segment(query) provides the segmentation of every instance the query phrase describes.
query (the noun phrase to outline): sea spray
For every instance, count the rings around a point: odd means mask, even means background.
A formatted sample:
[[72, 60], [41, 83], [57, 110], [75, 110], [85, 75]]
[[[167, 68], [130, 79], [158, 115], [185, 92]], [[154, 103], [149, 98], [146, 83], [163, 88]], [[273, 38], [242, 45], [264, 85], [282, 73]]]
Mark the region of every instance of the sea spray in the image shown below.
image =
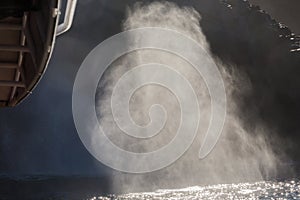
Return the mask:
[[[246, 123], [239, 116], [241, 112], [238, 105], [244, 95], [251, 92], [251, 84], [243, 73], [237, 70], [236, 66], [222, 64], [219, 60], [215, 60], [222, 74], [226, 89], [227, 99], [227, 116], [221, 137], [212, 152], [204, 159], [200, 160], [198, 156], [199, 150], [208, 127], [211, 111], [211, 101], [206, 84], [190, 63], [177, 55], [159, 50], [144, 49], [129, 53], [116, 60], [109, 68], [100, 80], [96, 98], [96, 109], [100, 123], [111, 141], [122, 149], [139, 153], [153, 151], [166, 145], [175, 136], [180, 120], [180, 111], [176, 96], [166, 88], [155, 85], [146, 85], [135, 92], [130, 101], [130, 113], [134, 121], [141, 126], [149, 122], [148, 110], [152, 104], [161, 104], [169, 114], [164, 128], [157, 136], [147, 139], [137, 139], [124, 134], [116, 125], [112, 115], [110, 100], [114, 86], [123, 74], [137, 66], [148, 63], [158, 63], [167, 65], [183, 74], [193, 87], [199, 101], [201, 116], [197, 138], [191, 147], [181, 158], [171, 165], [161, 170], [145, 174], [128, 174], [114, 171], [113, 180], [114, 190], [120, 192], [152, 190], [162, 188], [184, 187], [201, 184], [258, 181], [275, 175], [278, 160], [273, 152], [265, 135], [256, 132], [266, 132], [263, 124], [257, 123], [250, 133], [244, 127]], [[201, 19], [200, 14], [192, 8], [186, 7], [178, 7], [175, 3], [165, 2], [154, 2], [149, 4], [138, 3], [132, 8], [128, 10], [128, 14], [123, 24], [124, 30], [147, 27], [160, 27], [175, 30], [198, 42], [208, 52], [211, 51], [199, 24]], [[184, 47], [186, 51], [190, 51], [189, 47]], [[143, 165], [143, 161], [135, 164]], [[138, 79], [143, 77], [134, 77]]]

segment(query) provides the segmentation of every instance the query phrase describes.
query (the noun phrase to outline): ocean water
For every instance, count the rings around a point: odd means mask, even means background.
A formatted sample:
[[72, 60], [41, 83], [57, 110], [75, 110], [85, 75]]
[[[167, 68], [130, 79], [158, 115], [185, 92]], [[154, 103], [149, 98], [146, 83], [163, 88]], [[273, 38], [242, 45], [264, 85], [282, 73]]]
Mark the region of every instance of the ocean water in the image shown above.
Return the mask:
[[[108, 200], [161, 200], [165, 199], [178, 200], [191, 200], [206, 199], [210, 200], [245, 199], [264, 199], [269, 200], [274, 199], [284, 199], [291, 200], [300, 199], [300, 181], [295, 179], [280, 181], [264, 181], [249, 183], [220, 184], [210, 185], [196, 186], [178, 189], [161, 189], [150, 192], [139, 192], [123, 194], [113, 194], [113, 186], [107, 177], [84, 177], [68, 176], [64, 177], [56, 176], [31, 176], [27, 177], [18, 178], [10, 177], [0, 177], [0, 200], [28, 200], [26, 199], [35, 200]], [[132, 191], [136, 190], [132, 187]]]
[[218, 199], [222, 200], [231, 199], [246, 199], [244, 200], [253, 199], [264, 199], [269, 200], [274, 199], [289, 199], [300, 199], [300, 181], [290, 180], [288, 181], [266, 181], [251, 183], [224, 184], [213, 185], [207, 186], [196, 186], [182, 189], [162, 190], [158, 190], [154, 192], [140, 193], [134, 193], [117, 196], [103, 197], [94, 197], [90, 199], [93, 200], [99, 199], [104, 200], [117, 199], [120, 200], [163, 200], [161, 199], [183, 200], [187, 199], [192, 200], [203, 199], [214, 200]]

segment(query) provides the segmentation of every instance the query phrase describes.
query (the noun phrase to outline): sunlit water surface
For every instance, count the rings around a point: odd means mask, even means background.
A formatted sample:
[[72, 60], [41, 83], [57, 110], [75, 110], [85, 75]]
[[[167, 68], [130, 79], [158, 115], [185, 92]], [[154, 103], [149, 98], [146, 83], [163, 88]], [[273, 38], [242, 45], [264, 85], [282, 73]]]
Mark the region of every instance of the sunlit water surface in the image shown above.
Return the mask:
[[290, 180], [292, 181], [285, 181], [279, 182], [271, 181], [265, 182], [267, 181], [252, 183], [226, 184], [222, 184], [207, 186], [198, 186], [181, 189], [163, 190], [158, 190], [154, 192], [138, 193], [132, 193], [118, 196], [112, 195], [108, 197], [94, 197], [90, 199], [92, 200], [100, 199], [105, 200], [115, 199], [122, 200], [130, 199], [137, 200], [152, 200], [170, 199], [174, 200], [185, 199], [209, 199], [213, 200], [218, 199], [222, 200], [225, 199], [274, 199], [300, 199], [300, 181]]

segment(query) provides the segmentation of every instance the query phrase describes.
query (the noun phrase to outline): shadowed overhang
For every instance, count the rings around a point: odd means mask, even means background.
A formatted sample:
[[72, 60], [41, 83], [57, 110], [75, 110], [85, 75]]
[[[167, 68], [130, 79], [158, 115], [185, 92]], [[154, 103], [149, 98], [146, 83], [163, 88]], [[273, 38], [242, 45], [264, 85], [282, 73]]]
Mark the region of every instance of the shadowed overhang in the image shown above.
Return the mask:
[[30, 94], [44, 73], [49, 61], [54, 45], [56, 34], [56, 30], [58, 19], [60, 0], [1, 0], [0, 5], [0, 107], [14, 106], [21, 102], [24, 98]]

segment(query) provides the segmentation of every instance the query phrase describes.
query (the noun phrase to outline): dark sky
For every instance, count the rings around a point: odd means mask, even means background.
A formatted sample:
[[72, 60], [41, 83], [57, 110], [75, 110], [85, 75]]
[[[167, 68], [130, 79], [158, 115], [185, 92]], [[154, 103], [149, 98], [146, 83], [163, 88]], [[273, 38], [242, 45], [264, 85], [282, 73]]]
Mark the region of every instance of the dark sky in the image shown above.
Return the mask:
[[[90, 51], [98, 44], [109, 37], [122, 31], [120, 27], [123, 19], [127, 4], [134, 1], [128, 0], [79, 0], [72, 29], [68, 32], [57, 38], [56, 45], [48, 68], [43, 78], [31, 96], [30, 96], [20, 105], [15, 108], [0, 109], [0, 174], [30, 174], [34, 173], [43, 174], [47, 173], [54, 174], [100, 174], [105, 173], [110, 170], [102, 165], [89, 154], [82, 144], [77, 134], [73, 121], [71, 106], [72, 106], [72, 88], [76, 73], [81, 63]], [[257, 2], [277, 18], [299, 32], [299, 13], [296, 12], [299, 8], [300, 0], [252, 0], [252, 2]], [[286, 2], [294, 2], [290, 5]], [[284, 2], [282, 5], [277, 2]]]
[[281, 22], [288, 26], [295, 33], [300, 35], [300, 21], [299, 23], [300, 15], [300, 0], [249, 0], [249, 2], [253, 4], [258, 5], [264, 10], [268, 12], [271, 16], [279, 22]]

